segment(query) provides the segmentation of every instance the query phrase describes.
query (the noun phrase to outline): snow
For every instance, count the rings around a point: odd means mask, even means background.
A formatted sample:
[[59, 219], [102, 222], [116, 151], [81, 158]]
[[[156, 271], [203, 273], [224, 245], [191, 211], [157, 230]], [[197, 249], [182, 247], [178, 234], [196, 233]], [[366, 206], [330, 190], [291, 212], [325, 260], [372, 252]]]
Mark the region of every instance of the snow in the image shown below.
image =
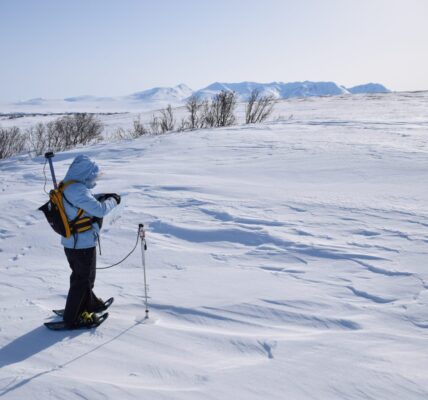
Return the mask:
[[202, 89], [194, 91], [185, 84], [180, 84], [174, 87], [157, 87], [124, 96], [108, 97], [99, 97], [91, 95], [72, 96], [64, 99], [53, 99], [35, 98], [14, 103], [0, 103], [0, 109], [2, 113], [57, 113], [66, 112], [70, 113], [77, 112], [141, 112], [164, 108], [169, 104], [173, 106], [184, 106], [186, 100], [194, 94], [203, 99], [209, 99], [223, 90], [236, 92], [238, 99], [245, 102], [253, 90], [257, 89], [264, 95], [271, 95], [278, 99], [285, 99], [297, 97], [324, 96], [334, 96], [354, 93], [358, 94], [365, 93], [386, 93], [390, 91], [382, 85], [373, 83], [361, 85], [348, 89], [333, 82], [314, 82], [306, 81], [289, 83], [276, 82], [268, 83], [247, 82], [235, 83], [224, 83], [216, 82]]
[[184, 84], [180, 84], [173, 88], [158, 87], [140, 92], [135, 93], [130, 97], [136, 100], [144, 101], [151, 100], [170, 101], [171, 99], [178, 100], [183, 100], [189, 97], [194, 92], [189, 87]]
[[[234, 91], [241, 100], [246, 100], [255, 88], [265, 95], [272, 95], [278, 99], [284, 99], [294, 97], [325, 96], [349, 94], [350, 92], [345, 88], [333, 82], [315, 82], [305, 81], [303, 82], [295, 82], [285, 83], [281, 82], [263, 83], [250, 82], [232, 83], [221, 83], [217, 82], [207, 87], [196, 92], [196, 94], [202, 98], [209, 98], [222, 90]], [[364, 88], [361, 88], [361, 93]], [[370, 89], [373, 90], [372, 86]]]
[[[105, 172], [96, 190], [123, 194], [122, 211], [106, 218], [99, 267], [106, 266], [121, 259], [134, 245], [139, 222], [147, 226], [147, 266], [150, 318], [144, 321], [143, 275], [140, 249], [120, 266], [97, 273], [96, 293], [103, 298], [115, 297], [108, 320], [94, 331], [49, 332], [42, 323], [54, 319], [50, 309], [64, 306], [69, 270], [59, 239], [36, 209], [45, 201], [42, 159], [22, 155], [0, 162], [0, 317], [0, 396], [6, 399], [206, 399], [426, 399], [428, 395], [428, 358], [426, 347], [428, 337], [427, 204], [428, 121], [427, 92], [290, 99], [278, 103], [273, 120], [265, 124], [171, 134], [112, 143], [102, 143], [55, 155], [57, 177], [62, 177], [75, 156], [83, 153], [95, 159]], [[127, 125], [136, 114], [103, 116], [107, 126]]]
[[366, 84], [355, 86], [351, 88], [348, 88], [348, 91], [353, 94], [370, 93], [387, 93], [391, 91], [386, 88], [386, 87], [380, 84], [374, 83], [370, 83]]

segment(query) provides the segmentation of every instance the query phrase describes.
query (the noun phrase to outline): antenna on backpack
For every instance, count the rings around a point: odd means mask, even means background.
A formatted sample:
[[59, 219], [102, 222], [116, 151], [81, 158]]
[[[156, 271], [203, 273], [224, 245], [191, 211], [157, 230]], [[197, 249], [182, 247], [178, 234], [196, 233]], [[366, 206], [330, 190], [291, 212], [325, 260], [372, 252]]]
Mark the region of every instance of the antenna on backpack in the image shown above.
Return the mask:
[[52, 158], [54, 157], [54, 153], [52, 152], [46, 152], [44, 156], [49, 163], [50, 169], [51, 174], [53, 183], [55, 189], [59, 188], [58, 187], [57, 183], [53, 166]]

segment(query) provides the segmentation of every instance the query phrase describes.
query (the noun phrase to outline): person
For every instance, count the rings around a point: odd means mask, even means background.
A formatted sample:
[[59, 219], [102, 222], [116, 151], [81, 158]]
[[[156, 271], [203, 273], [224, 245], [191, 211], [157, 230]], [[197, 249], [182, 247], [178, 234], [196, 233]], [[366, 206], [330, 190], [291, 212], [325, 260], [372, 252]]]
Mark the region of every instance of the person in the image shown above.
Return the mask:
[[96, 245], [99, 238], [102, 218], [121, 202], [118, 194], [94, 195], [91, 191], [95, 186], [100, 173], [99, 166], [86, 155], [78, 155], [71, 164], [65, 177], [63, 183], [75, 181], [71, 184], [66, 185], [63, 194], [63, 204], [68, 220], [72, 221], [76, 217], [79, 209], [84, 211], [82, 217], [92, 217], [89, 229], [83, 232], [73, 234], [68, 238], [62, 237], [61, 242], [64, 247], [65, 254], [71, 269], [70, 284], [63, 317], [64, 321], [68, 327], [73, 328], [84, 325], [89, 326], [97, 322], [96, 311], [102, 311], [104, 304], [93, 292], [96, 275]]

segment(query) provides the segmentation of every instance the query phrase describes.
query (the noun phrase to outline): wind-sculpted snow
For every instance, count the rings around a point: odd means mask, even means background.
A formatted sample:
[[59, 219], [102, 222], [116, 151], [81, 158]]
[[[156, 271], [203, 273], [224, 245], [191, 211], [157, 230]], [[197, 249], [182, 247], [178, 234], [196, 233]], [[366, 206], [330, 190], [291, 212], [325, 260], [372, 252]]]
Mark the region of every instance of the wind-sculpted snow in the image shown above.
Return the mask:
[[[42, 324], [54, 318], [51, 309], [64, 307], [70, 272], [58, 238], [37, 209], [45, 200], [42, 156], [34, 159], [24, 155], [0, 161], [0, 316], [0, 398], [10, 400], [33, 399], [230, 399], [333, 399], [426, 399], [428, 395], [427, 357], [428, 323], [428, 216], [427, 211], [428, 120], [427, 95], [419, 93], [290, 100], [277, 105], [275, 120], [265, 124], [179, 133], [90, 146], [55, 155], [54, 164], [60, 180], [77, 154], [86, 154], [97, 161], [104, 173], [96, 191], [122, 193], [121, 207], [105, 219], [98, 262], [100, 268], [121, 260], [134, 246], [139, 222], [146, 224], [148, 249], [146, 254], [150, 318], [144, 319], [144, 292], [140, 248], [119, 267], [98, 271], [95, 293], [103, 298], [115, 296], [108, 320], [95, 331], [50, 332]], [[136, 114], [104, 117], [107, 126], [128, 128]]]

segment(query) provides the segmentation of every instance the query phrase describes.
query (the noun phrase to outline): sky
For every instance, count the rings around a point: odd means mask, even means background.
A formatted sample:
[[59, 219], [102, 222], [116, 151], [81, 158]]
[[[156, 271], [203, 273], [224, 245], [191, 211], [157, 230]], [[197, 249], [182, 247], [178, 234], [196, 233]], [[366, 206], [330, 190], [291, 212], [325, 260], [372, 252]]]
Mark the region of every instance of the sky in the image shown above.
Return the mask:
[[120, 96], [159, 86], [174, 86], [183, 82], [193, 89], [200, 89], [215, 81], [226, 82], [254, 81], [258, 82], [331, 81], [348, 87], [369, 82], [380, 82], [392, 90], [428, 90], [428, 54], [427, 50], [428, 28], [428, 0], [71, 0], [0, 0], [0, 101], [15, 101], [33, 98], [61, 98], [88, 94], [100, 96]]

